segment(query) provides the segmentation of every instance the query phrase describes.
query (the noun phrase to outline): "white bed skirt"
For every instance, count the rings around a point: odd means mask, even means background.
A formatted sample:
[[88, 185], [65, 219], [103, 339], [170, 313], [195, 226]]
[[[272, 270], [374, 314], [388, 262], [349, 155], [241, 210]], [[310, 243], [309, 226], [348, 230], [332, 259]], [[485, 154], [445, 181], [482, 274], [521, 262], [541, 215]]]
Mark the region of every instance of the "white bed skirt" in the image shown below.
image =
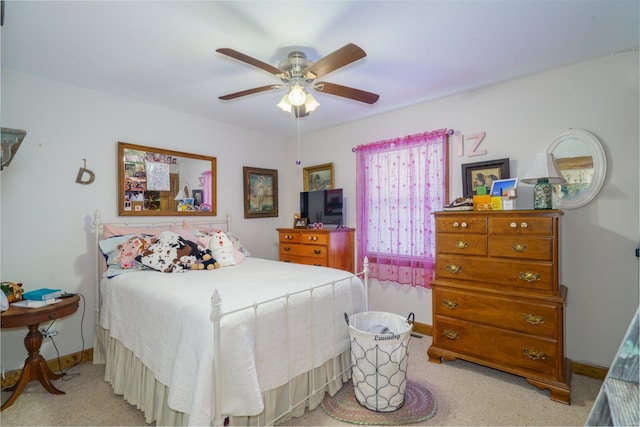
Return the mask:
[[[188, 425], [189, 414], [172, 410], [167, 404], [168, 387], [156, 380], [152, 372], [128, 349], [120, 342], [110, 336], [109, 331], [97, 326], [93, 357], [94, 364], [105, 364], [105, 380], [111, 384], [116, 394], [122, 395], [125, 400], [143, 412], [147, 423], [155, 422], [157, 426], [177, 426]], [[260, 426], [271, 424], [275, 419], [277, 424], [303, 415], [306, 407], [312, 410], [319, 406], [327, 392], [333, 396], [351, 376], [351, 360], [350, 349], [328, 361], [319, 367], [300, 375], [276, 389], [262, 392], [265, 410], [256, 416], [229, 416], [229, 425]], [[290, 404], [290, 386], [293, 391], [293, 403]], [[294, 406], [306, 399], [306, 403]], [[318, 389], [313, 391], [314, 384]], [[315, 381], [311, 380], [313, 374]], [[323, 387], [319, 386], [328, 383]]]

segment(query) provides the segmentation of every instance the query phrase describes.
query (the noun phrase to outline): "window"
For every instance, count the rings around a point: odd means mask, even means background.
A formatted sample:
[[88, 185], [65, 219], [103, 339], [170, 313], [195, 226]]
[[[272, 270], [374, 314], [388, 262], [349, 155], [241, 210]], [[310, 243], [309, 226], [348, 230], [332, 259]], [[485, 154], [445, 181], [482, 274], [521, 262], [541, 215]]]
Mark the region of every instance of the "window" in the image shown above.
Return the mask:
[[361, 266], [365, 255], [370, 261], [370, 277], [405, 284], [428, 287], [433, 277], [435, 261], [435, 240], [433, 211], [441, 209], [446, 199], [447, 177], [447, 130], [439, 130], [365, 145], [357, 148], [357, 177], [356, 190], [358, 242], [358, 259]]

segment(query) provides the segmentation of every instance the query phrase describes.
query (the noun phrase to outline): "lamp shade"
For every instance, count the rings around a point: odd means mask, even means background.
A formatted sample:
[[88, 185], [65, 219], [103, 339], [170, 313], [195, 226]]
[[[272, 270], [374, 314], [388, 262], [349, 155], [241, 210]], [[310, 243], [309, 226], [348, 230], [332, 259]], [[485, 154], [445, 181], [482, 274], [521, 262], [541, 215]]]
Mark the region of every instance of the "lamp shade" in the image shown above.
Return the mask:
[[546, 179], [549, 184], [562, 184], [566, 182], [563, 176], [558, 169], [553, 154], [549, 153], [540, 153], [537, 154], [533, 164], [524, 176], [519, 181], [529, 184], [536, 184], [539, 180]]

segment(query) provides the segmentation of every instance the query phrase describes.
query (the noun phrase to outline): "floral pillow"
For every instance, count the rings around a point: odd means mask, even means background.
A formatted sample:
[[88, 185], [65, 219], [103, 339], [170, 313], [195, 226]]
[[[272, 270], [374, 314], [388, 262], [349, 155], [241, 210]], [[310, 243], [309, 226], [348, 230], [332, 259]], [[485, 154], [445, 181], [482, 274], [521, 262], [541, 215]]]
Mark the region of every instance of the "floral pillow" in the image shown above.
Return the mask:
[[111, 237], [104, 239], [99, 242], [100, 249], [105, 257], [107, 268], [107, 277], [110, 278], [123, 273], [148, 269], [145, 265], [141, 263], [136, 259], [145, 249], [151, 245], [152, 236], [140, 234], [130, 234]]

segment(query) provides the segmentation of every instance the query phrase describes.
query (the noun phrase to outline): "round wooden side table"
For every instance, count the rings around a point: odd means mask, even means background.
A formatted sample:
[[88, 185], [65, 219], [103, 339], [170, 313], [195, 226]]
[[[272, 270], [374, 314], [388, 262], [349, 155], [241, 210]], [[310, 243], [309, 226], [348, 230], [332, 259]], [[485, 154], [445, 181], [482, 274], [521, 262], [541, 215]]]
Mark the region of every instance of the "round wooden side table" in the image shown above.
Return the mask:
[[28, 353], [19, 381], [5, 390], [13, 392], [9, 399], [1, 405], [1, 412], [12, 405], [23, 391], [27, 384], [33, 380], [38, 380], [47, 391], [53, 394], [65, 394], [54, 386], [50, 380], [59, 378], [62, 376], [51, 371], [47, 365], [46, 361], [39, 351], [43, 340], [39, 327], [41, 323], [65, 317], [76, 312], [79, 306], [79, 296], [75, 295], [64, 299], [57, 303], [38, 308], [28, 308], [11, 306], [7, 311], [1, 313], [1, 328], [28, 327], [28, 333], [23, 341]]

